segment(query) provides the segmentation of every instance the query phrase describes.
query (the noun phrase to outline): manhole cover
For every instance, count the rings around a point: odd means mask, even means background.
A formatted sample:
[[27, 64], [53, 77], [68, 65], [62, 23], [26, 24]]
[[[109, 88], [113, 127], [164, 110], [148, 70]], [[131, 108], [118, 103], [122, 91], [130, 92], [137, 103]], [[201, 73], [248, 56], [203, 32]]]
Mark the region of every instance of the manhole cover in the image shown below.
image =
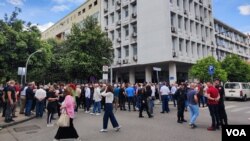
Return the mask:
[[29, 125], [31, 126], [26, 126], [14, 128], [14, 131], [17, 132], [22, 132], [34, 130], [41, 129], [39, 126], [35, 125]]

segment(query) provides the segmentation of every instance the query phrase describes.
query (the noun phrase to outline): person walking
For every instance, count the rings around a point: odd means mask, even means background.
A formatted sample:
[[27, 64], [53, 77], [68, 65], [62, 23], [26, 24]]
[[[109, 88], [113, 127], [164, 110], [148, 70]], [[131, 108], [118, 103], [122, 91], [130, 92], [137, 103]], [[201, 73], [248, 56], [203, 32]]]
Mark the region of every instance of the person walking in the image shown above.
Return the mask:
[[113, 110], [113, 103], [114, 97], [113, 90], [111, 85], [107, 85], [109, 86], [106, 86], [105, 90], [101, 95], [105, 97], [105, 112], [103, 118], [103, 129], [100, 130], [100, 132], [106, 132], [108, 131], [107, 129], [108, 125], [108, 121], [110, 118], [113, 128], [115, 128], [116, 131], [119, 131], [121, 127], [118, 123], [114, 115]]
[[169, 108], [169, 104], [168, 101], [169, 103], [169, 98], [168, 97], [170, 93], [169, 87], [166, 86], [166, 83], [163, 83], [163, 85], [160, 89], [161, 98], [162, 104], [162, 112], [160, 113], [163, 113], [168, 112], [166, 113], [170, 112]]
[[44, 107], [44, 101], [46, 97], [46, 91], [44, 90], [42, 85], [40, 85], [38, 90], [37, 90], [35, 94], [36, 102], [36, 117], [39, 118], [39, 117], [41, 118], [43, 117]]
[[208, 106], [210, 114], [212, 121], [212, 125], [206, 129], [209, 131], [215, 131], [215, 130], [220, 128], [219, 125], [220, 127], [219, 108], [219, 101], [220, 97], [219, 92], [212, 84], [211, 82], [207, 82], [208, 89], [207, 90], [207, 94], [206, 96], [208, 100]]
[[[141, 105], [139, 113], [139, 118], [143, 118], [144, 116], [142, 114], [143, 110], [145, 109], [147, 113], [149, 118], [152, 118], [153, 117], [149, 111], [147, 100], [150, 95], [151, 97], [152, 92], [151, 87], [152, 86], [148, 85], [147, 84], [146, 89], [144, 88], [139, 89], [138, 91], [138, 95], [139, 95], [141, 99], [140, 100]], [[140, 88], [140, 83], [139, 86]]]
[[228, 125], [227, 113], [226, 112], [224, 102], [225, 96], [225, 92], [224, 87], [220, 85], [220, 81], [219, 79], [215, 79], [215, 89], [216, 87], [219, 92], [220, 97], [219, 101], [218, 105], [219, 103], [219, 114], [220, 122], [221, 126], [226, 125]]
[[59, 127], [56, 134], [54, 138], [54, 141], [59, 141], [61, 139], [76, 139], [77, 141], [81, 141], [77, 132], [74, 126], [73, 121], [75, 114], [74, 109], [76, 105], [73, 95], [72, 91], [74, 90], [71, 87], [67, 86], [65, 90], [65, 99], [60, 108], [62, 110], [64, 110], [69, 117], [70, 123], [69, 127]]
[[190, 124], [191, 129], [193, 129], [197, 127], [195, 123], [197, 118], [199, 115], [198, 99], [197, 93], [199, 93], [195, 90], [195, 86], [196, 87], [194, 83], [191, 83], [190, 86], [190, 88], [187, 93], [187, 99], [190, 112], [190, 121], [189, 126]]
[[187, 98], [187, 94], [183, 83], [181, 83], [179, 87], [179, 90], [178, 88], [174, 95], [174, 97], [177, 101], [177, 122], [180, 123], [187, 122], [184, 117], [185, 103], [185, 102]]

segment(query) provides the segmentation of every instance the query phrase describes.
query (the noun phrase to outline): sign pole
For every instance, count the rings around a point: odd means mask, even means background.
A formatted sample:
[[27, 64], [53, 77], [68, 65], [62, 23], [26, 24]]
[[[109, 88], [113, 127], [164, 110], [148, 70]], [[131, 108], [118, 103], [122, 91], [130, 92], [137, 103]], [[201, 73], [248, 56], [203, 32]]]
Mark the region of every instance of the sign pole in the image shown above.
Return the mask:
[[157, 83], [159, 83], [159, 76], [158, 71], [156, 71], [157, 77]]

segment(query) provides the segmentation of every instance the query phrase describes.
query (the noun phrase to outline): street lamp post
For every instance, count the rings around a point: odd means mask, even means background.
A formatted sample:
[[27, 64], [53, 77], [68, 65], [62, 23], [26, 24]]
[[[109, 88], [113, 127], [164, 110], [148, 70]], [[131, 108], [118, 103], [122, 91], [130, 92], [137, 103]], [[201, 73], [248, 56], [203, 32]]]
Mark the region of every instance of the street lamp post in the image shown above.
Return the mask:
[[29, 55], [29, 56], [26, 62], [25, 69], [25, 82], [26, 84], [27, 74], [27, 69], [28, 63], [30, 59], [35, 53], [42, 52], [42, 50], [38, 50], [36, 51]]
[[102, 57], [102, 59], [107, 60], [109, 62], [110, 68], [110, 85], [112, 85], [113, 75], [112, 64], [110, 60], [105, 57]]

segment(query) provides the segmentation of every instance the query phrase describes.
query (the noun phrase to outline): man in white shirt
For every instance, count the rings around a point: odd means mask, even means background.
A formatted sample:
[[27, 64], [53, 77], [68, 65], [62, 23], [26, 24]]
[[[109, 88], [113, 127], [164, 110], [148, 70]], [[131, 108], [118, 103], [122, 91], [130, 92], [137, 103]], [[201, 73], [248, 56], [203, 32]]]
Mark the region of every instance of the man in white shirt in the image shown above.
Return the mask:
[[35, 94], [36, 102], [36, 117], [39, 118], [39, 117], [42, 118], [44, 110], [44, 101], [46, 97], [46, 91], [44, 90], [42, 85], [40, 85], [38, 91], [37, 89]]
[[174, 104], [174, 107], [176, 107], [176, 101], [174, 95], [176, 92], [177, 91], [176, 84], [172, 84], [171, 87], [170, 100], [172, 100]]
[[86, 106], [85, 113], [90, 113], [89, 108], [90, 110], [91, 98], [91, 92], [89, 86], [88, 88], [88, 84], [86, 84], [85, 87], [85, 98]]
[[162, 102], [162, 112], [160, 113], [164, 113], [167, 112], [168, 114], [169, 110], [169, 106], [168, 104], [169, 98], [168, 97], [170, 93], [170, 91], [168, 87], [167, 87], [165, 82], [164, 82], [162, 87], [160, 89], [161, 98]]
[[101, 104], [102, 96], [101, 96], [99, 84], [96, 83], [94, 86], [94, 96], [93, 94], [94, 105], [93, 112], [89, 114], [93, 114], [92, 115], [96, 113], [97, 116], [100, 115], [101, 111]]

